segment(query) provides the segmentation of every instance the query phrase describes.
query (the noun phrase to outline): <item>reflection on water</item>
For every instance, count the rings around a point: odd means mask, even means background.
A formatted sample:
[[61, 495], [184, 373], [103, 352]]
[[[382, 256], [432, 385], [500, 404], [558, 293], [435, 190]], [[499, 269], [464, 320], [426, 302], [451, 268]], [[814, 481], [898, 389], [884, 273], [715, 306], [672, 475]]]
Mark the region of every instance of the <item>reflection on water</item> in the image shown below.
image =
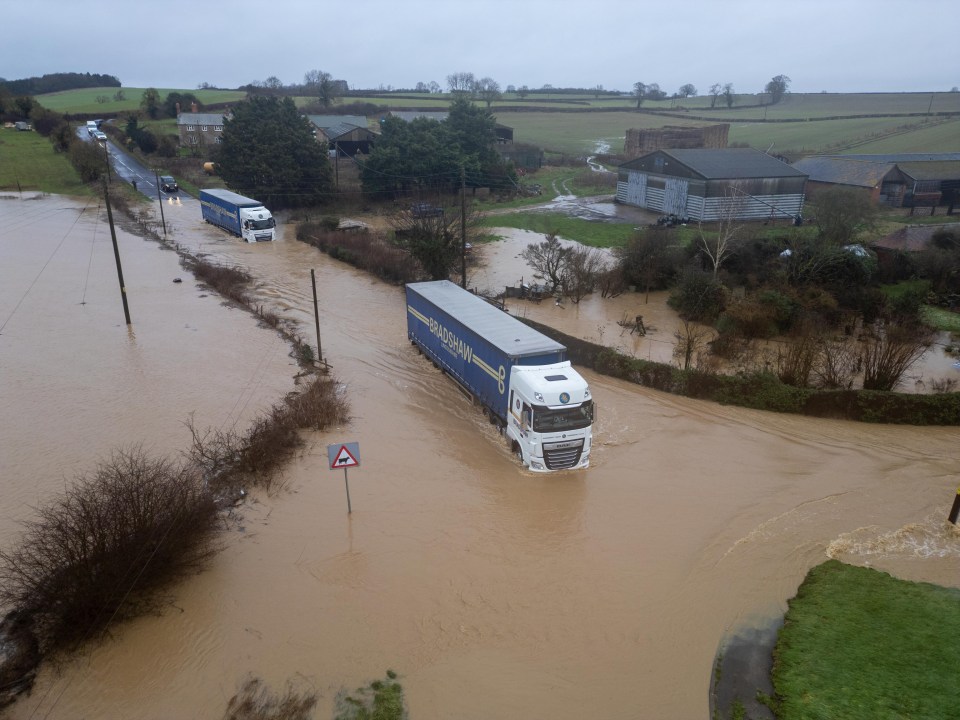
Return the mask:
[[[809, 568], [830, 556], [945, 585], [960, 585], [960, 536], [942, 527], [954, 494], [960, 449], [955, 429], [871, 426], [784, 416], [707, 404], [659, 393], [584, 371], [600, 410], [593, 464], [587, 472], [544, 477], [524, 472], [480, 413], [406, 341], [402, 290], [376, 282], [284, 236], [272, 244], [247, 245], [202, 224], [195, 203], [166, 207], [177, 243], [253, 272], [263, 302], [313, 333], [309, 270], [316, 268], [324, 352], [347, 387], [353, 416], [349, 425], [326, 434], [308, 434], [305, 450], [285, 471], [285, 491], [251, 497], [210, 570], [177, 586], [171, 611], [123, 625], [109, 640], [56, 671], [45, 667], [34, 693], [14, 706], [9, 717], [216, 717], [249, 673], [280, 689], [289, 678], [303, 678], [322, 695], [318, 717], [330, 714], [336, 692], [397, 670], [416, 718], [550, 717], [567, 718], [705, 717], [714, 653], [725, 634], [748, 620], [777, 617]], [[280, 397], [294, 371], [274, 336], [200, 291], [170, 253], [125, 235], [121, 242], [136, 337], [126, 334], [109, 271], [103, 270], [86, 306], [70, 306], [80, 295], [92, 247], [96, 268], [105, 234], [74, 202], [47, 198], [45, 211], [28, 223], [29, 203], [0, 201], [0, 222], [26, 222], [37, 237], [37, 258], [3, 235], [0, 355], [3, 374], [3, 476], [8, 494], [21, 499], [0, 514], [3, 537], [73, 469], [83, 469], [114, 444], [147, 439], [163, 452], [183, 446], [182, 419], [193, 410], [214, 424], [242, 422], [263, 399]], [[643, 338], [619, 336], [602, 303], [593, 299], [577, 307], [527, 304], [522, 312], [572, 333], [632, 344], [636, 355], [658, 356], [656, 331]], [[492, 246], [472, 285], [514, 284], [525, 271], [516, 246]], [[349, 473], [353, 514], [347, 516], [343, 473], [328, 469], [326, 445], [359, 441], [364, 464]], [[614, 314], [648, 312], [633, 295], [614, 300]], [[649, 324], [669, 335], [669, 318], [650, 309]]]

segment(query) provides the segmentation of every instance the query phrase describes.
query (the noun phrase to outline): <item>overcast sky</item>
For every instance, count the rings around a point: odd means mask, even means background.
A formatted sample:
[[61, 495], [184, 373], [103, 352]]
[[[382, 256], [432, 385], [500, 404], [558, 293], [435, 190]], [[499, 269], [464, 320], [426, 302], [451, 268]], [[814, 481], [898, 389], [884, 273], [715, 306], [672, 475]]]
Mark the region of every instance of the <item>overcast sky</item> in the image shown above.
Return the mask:
[[115, 75], [125, 87], [196, 89], [201, 82], [228, 89], [274, 76], [286, 84], [301, 83], [307, 70], [322, 70], [356, 88], [408, 88], [434, 80], [446, 90], [448, 75], [462, 71], [496, 80], [502, 86], [602, 87], [629, 91], [635, 82], [656, 83], [669, 94], [689, 82], [703, 95], [713, 83], [733, 83], [735, 92], [760, 92], [774, 75], [787, 74], [792, 92], [945, 91], [960, 85], [959, 0], [498, 0], [155, 0], [10, 0], [4, 3], [0, 76], [10, 80], [58, 72], [88, 72]]

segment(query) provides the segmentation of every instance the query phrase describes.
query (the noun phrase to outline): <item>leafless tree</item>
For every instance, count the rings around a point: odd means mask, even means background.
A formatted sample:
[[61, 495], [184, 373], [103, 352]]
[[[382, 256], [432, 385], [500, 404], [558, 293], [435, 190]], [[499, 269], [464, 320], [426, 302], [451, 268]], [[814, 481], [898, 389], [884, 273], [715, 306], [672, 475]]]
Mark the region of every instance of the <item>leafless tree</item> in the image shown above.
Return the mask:
[[701, 352], [705, 346], [708, 339], [713, 333], [710, 329], [687, 320], [682, 320], [674, 334], [675, 341], [673, 352], [673, 358], [681, 369], [688, 370], [695, 355]]
[[906, 372], [926, 351], [932, 340], [931, 333], [926, 328], [906, 327], [878, 319], [873, 325], [870, 339], [865, 341], [863, 352], [863, 389], [891, 391], [898, 385]]
[[722, 95], [728, 108], [732, 107], [735, 101], [735, 95], [732, 83], [726, 83], [723, 87]]
[[808, 324], [799, 328], [786, 343], [778, 348], [776, 358], [777, 374], [782, 383], [800, 388], [804, 388], [809, 386], [813, 370], [820, 354], [821, 342], [814, 328]]
[[562, 268], [561, 285], [563, 292], [574, 304], [578, 304], [582, 298], [594, 291], [598, 281], [598, 277], [606, 267], [606, 261], [603, 252], [596, 248], [579, 246], [571, 249]]
[[304, 83], [306, 91], [316, 96], [320, 104], [324, 107], [330, 107], [340, 95], [340, 87], [337, 81], [335, 81], [330, 73], [318, 70], [311, 70], [306, 73], [304, 79]]
[[718, 83], [714, 83], [716, 84], [711, 85], [708, 91], [711, 99], [711, 108], [715, 107], [718, 100], [722, 93], [722, 86]]
[[502, 94], [499, 84], [493, 78], [485, 77], [476, 82], [473, 89], [475, 94], [481, 99], [486, 102], [487, 108], [490, 108], [492, 102], [499, 99]]
[[826, 389], [851, 389], [855, 374], [858, 360], [858, 353], [848, 340], [840, 339], [832, 339], [822, 343], [816, 362], [812, 371], [818, 387]]
[[567, 257], [571, 254], [571, 249], [563, 246], [555, 234], [550, 232], [543, 242], [529, 245], [521, 252], [521, 256], [535, 272], [534, 277], [551, 283], [550, 292], [554, 292], [561, 284], [562, 273]]
[[469, 94], [473, 92], [475, 81], [473, 73], [469, 72], [457, 72], [447, 76], [447, 84], [451, 93]]
[[740, 217], [745, 206], [747, 195], [742, 190], [738, 184], [733, 184], [727, 190], [721, 202], [719, 217], [716, 224], [716, 233], [708, 235], [704, 229], [702, 220], [698, 225], [700, 240], [700, 248], [709, 259], [712, 267], [713, 278], [717, 279], [720, 267], [735, 250], [744, 224]]

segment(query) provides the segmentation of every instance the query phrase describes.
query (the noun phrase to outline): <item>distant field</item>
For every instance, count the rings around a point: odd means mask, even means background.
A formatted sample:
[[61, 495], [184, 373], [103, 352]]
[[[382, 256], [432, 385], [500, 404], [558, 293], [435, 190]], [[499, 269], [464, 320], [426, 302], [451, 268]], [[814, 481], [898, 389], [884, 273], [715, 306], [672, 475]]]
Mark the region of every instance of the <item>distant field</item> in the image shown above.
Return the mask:
[[15, 191], [19, 189], [69, 195], [91, 195], [90, 190], [80, 182], [78, 175], [64, 154], [54, 152], [50, 141], [35, 132], [23, 132], [7, 129], [0, 129], [0, 154], [4, 158], [0, 165], [0, 191]]
[[[763, 98], [758, 95], [738, 95], [732, 110], [719, 104], [711, 110], [709, 96], [643, 103], [643, 112], [636, 112], [634, 98], [568, 94], [529, 95], [524, 100], [510, 93], [491, 107], [499, 122], [514, 128], [514, 140], [544, 147], [549, 156], [563, 155], [579, 157], [609, 146], [609, 152], [621, 153], [627, 128], [655, 128], [667, 125], [699, 125], [709, 122], [730, 122], [729, 142], [787, 154], [807, 154], [827, 152], [960, 152], [960, 118], [929, 116], [925, 113], [960, 112], [960, 92], [929, 93], [789, 94], [777, 105], [756, 108]], [[37, 98], [44, 106], [63, 112], [103, 114], [137, 109], [144, 88], [123, 88], [126, 100], [96, 103], [97, 95], [112, 97], [116, 88], [98, 88], [43, 95]], [[450, 95], [397, 94], [343, 98], [340, 103], [365, 102], [383, 106], [445, 110], [449, 107]], [[236, 102], [244, 98], [244, 92], [229, 90], [178, 90], [195, 94], [202, 103]], [[314, 99], [298, 96], [294, 100], [301, 108]], [[162, 97], [173, 90], [158, 87]], [[902, 117], [909, 113], [921, 113], [919, 117]], [[162, 131], [171, 132], [165, 123]]]
[[[63, 113], [114, 113], [139, 109], [143, 93], [146, 88], [107, 88], [92, 88], [37, 95], [35, 99], [45, 107]], [[227, 90], [192, 90], [157, 88], [162, 99], [171, 92], [192, 93], [202, 104], [236, 102], [245, 98], [246, 92]], [[123, 90], [125, 97], [123, 101], [112, 100], [118, 90]], [[110, 99], [104, 103], [97, 103], [97, 96], [103, 96]]]

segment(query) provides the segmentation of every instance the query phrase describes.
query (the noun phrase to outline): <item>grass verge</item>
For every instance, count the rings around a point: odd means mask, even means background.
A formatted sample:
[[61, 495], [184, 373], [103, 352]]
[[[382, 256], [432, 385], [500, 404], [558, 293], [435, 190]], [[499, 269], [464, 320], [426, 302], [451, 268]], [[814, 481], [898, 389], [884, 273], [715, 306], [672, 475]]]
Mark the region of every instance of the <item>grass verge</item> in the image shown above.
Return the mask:
[[562, 238], [579, 242], [590, 247], [607, 248], [625, 246], [635, 231], [633, 225], [599, 222], [570, 217], [562, 213], [554, 212], [527, 212], [486, 216], [481, 218], [478, 224], [484, 227], [511, 227], [546, 234], [555, 234]]
[[373, 681], [368, 686], [359, 688], [352, 693], [341, 692], [337, 698], [335, 720], [403, 720], [408, 717], [405, 709], [402, 685], [396, 681], [397, 674], [393, 671], [388, 669], [385, 679]]
[[39, 191], [47, 193], [81, 196], [96, 194], [81, 181], [66, 153], [56, 153], [49, 139], [35, 132], [24, 132], [0, 128], [0, 155], [4, 159], [0, 163], [0, 191]]
[[831, 560], [812, 569], [791, 601], [776, 647], [773, 680], [776, 695], [773, 704], [779, 720], [903, 719], [948, 720], [956, 717], [960, 699], [957, 671], [960, 663], [960, 591], [928, 584], [903, 581], [872, 569], [850, 566]]

